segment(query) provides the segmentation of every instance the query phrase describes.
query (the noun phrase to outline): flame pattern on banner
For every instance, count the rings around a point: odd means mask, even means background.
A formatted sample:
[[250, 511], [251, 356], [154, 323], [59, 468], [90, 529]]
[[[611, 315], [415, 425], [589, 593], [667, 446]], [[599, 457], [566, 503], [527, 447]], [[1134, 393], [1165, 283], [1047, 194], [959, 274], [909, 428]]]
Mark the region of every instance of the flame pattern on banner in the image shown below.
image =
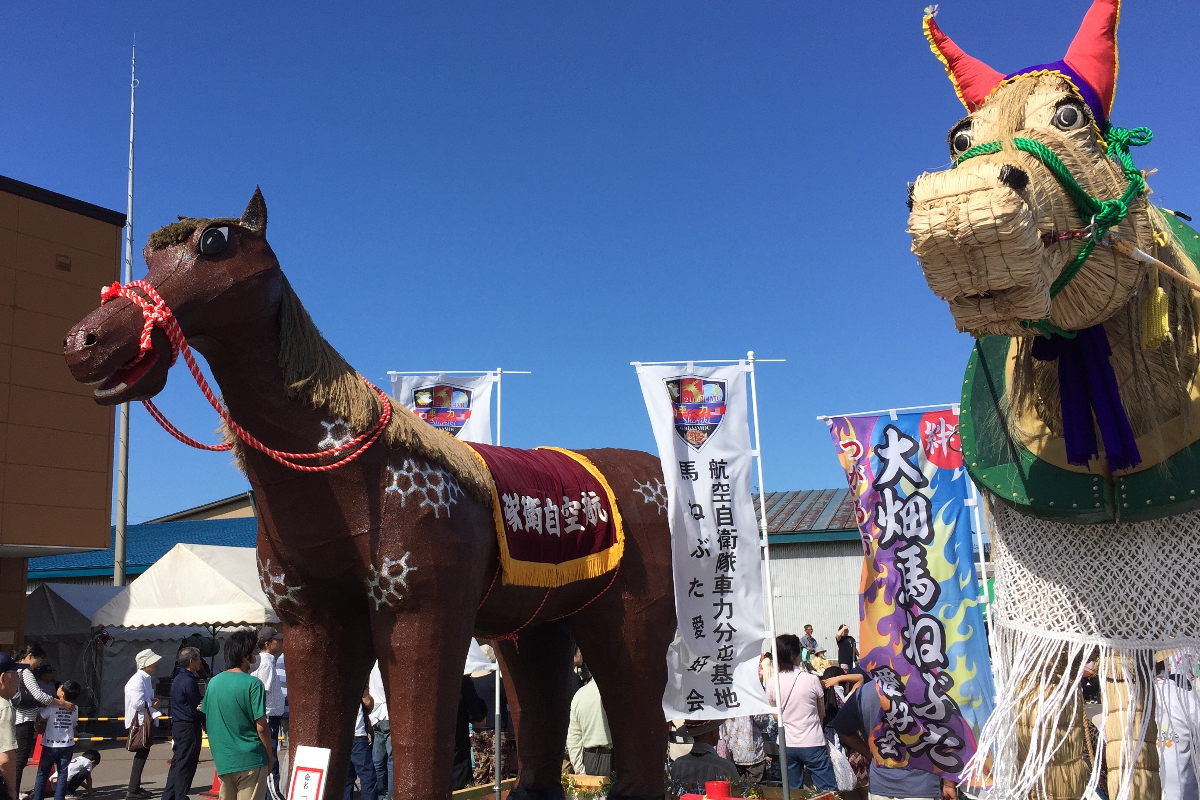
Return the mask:
[[827, 422], [853, 498], [865, 556], [860, 587], [860, 645], [862, 666], [875, 676], [878, 690], [891, 700], [891, 710], [875, 722], [869, 742], [879, 764], [920, 769], [956, 777], [974, 754], [980, 730], [991, 712], [994, 689], [973, 558], [969, 478], [963, 466], [957, 416], [950, 408], [926, 413], [831, 418]]

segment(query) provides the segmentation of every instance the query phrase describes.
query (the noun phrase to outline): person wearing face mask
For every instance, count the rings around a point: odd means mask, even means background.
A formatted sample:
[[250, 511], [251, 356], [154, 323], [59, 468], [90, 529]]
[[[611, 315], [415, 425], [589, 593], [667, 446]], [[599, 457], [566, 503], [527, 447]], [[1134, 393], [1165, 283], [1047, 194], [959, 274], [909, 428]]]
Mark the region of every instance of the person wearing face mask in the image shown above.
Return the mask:
[[285, 697], [276, 668], [276, 662], [282, 651], [283, 635], [273, 626], [264, 626], [258, 630], [257, 639], [259, 650], [257, 663], [252, 674], [263, 683], [265, 691], [266, 712], [271, 735], [274, 764], [268, 783], [268, 800], [283, 797], [279, 784], [278, 743], [282, 722], [282, 716], [285, 710]]
[[259, 800], [263, 798], [274, 757], [270, 741], [270, 730], [266, 712], [266, 693], [263, 683], [251, 674], [257, 662], [257, 636], [252, 631], [237, 631], [230, 635], [223, 647], [227, 669], [209, 681], [201, 706], [205, 718], [211, 752], [220, 784], [219, 800]]

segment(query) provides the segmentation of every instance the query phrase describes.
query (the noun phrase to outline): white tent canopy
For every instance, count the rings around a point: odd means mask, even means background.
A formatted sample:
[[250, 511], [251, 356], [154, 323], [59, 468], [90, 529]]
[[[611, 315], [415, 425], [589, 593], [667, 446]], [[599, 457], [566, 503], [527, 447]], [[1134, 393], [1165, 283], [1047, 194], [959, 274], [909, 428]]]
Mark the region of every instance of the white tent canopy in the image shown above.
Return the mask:
[[195, 625], [217, 626], [260, 625], [279, 622], [260, 586], [254, 549], [190, 544], [177, 544], [119, 594], [95, 612], [91, 619], [93, 626], [134, 627]]
[[26, 597], [26, 611], [25, 638], [36, 641], [69, 641], [85, 643], [90, 640], [92, 631], [91, 616], [121, 591], [120, 587], [108, 585], [83, 585], [48, 583], [40, 586]]

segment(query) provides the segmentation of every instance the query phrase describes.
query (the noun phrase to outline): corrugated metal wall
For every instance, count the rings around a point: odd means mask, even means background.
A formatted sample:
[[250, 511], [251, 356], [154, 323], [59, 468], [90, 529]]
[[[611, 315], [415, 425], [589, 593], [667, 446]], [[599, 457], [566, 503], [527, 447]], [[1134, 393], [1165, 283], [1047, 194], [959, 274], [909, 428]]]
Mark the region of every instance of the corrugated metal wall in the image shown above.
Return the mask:
[[814, 625], [814, 635], [821, 646], [828, 649], [828, 656], [836, 660], [835, 633], [840, 624], [849, 624], [852, 634], [858, 639], [858, 601], [863, 555], [859, 541], [819, 543], [772, 544], [770, 549], [777, 632], [802, 635], [805, 623]]

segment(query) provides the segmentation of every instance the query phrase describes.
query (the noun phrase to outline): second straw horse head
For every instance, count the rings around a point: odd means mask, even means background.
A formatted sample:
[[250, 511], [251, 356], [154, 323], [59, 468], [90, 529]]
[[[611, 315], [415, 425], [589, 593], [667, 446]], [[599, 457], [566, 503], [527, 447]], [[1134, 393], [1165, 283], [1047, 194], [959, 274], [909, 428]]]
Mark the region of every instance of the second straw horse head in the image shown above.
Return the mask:
[[[1189, 387], [1199, 369], [1196, 316], [1188, 289], [1161, 276], [1171, 323], [1156, 337], [1143, 335], [1142, 311], [1158, 284], [1144, 264], [1115, 249], [1114, 240], [1134, 245], [1187, 275], [1196, 275], [1195, 267], [1180, 246], [1163, 212], [1149, 203], [1143, 173], [1134, 167], [1128, 148], [1149, 142], [1148, 129], [1123, 130], [1109, 123], [1116, 78], [1116, 0], [1096, 0], [1063, 60], [1005, 75], [965, 53], [939, 29], [932, 15], [925, 19], [926, 34], [969, 114], [948, 129], [950, 169], [922, 174], [909, 188], [909, 227], [914, 251], [932, 290], [946, 301], [958, 328], [977, 337], [995, 335], [1014, 337], [1014, 374], [1010, 384], [1011, 408], [1017, 433], [1035, 417], [1055, 436], [1064, 434], [1058, 372], [1053, 361], [1034, 358], [1033, 340], [1055, 334], [1068, 337], [1100, 325], [1112, 350], [1111, 364], [1133, 434], [1139, 438], [1186, 411]], [[1154, 465], [1171, 446], [1142, 454], [1142, 468]]]

